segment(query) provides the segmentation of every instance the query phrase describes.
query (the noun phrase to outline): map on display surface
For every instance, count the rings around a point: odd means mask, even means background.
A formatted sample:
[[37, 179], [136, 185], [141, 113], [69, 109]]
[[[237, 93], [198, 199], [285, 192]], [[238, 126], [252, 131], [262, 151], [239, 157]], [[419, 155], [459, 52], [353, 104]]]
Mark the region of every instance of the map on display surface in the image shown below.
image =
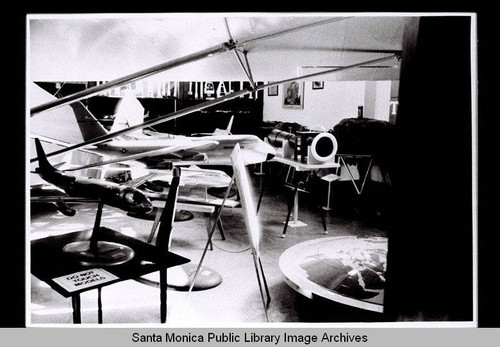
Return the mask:
[[386, 267], [387, 261], [387, 237], [369, 237], [343, 236], [316, 239], [293, 246], [284, 252], [280, 259], [280, 267], [287, 282], [299, 292], [311, 298], [315, 295], [353, 306], [380, 312], [383, 306]]

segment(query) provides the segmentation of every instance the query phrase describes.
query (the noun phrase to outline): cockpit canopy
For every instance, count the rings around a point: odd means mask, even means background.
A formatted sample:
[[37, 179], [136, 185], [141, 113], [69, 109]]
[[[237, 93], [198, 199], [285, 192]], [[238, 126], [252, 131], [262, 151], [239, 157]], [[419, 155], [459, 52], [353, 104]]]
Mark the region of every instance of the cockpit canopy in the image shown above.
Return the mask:
[[130, 204], [139, 204], [147, 202], [148, 200], [146, 196], [136, 189], [132, 188], [126, 188], [122, 193], [122, 195], [125, 201]]

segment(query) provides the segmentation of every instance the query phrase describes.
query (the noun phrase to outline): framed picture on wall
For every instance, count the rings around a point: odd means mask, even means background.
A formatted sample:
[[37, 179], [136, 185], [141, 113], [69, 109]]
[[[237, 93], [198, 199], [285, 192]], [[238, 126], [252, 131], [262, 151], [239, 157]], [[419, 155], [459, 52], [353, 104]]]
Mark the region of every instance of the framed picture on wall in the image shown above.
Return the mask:
[[270, 87], [268, 89], [268, 96], [277, 96], [278, 94], [278, 85]]
[[304, 99], [304, 82], [291, 81], [293, 82], [288, 82], [283, 85], [283, 108], [290, 109], [303, 109]]
[[312, 84], [312, 89], [323, 89], [324, 87], [324, 82], [322, 81], [313, 81]]

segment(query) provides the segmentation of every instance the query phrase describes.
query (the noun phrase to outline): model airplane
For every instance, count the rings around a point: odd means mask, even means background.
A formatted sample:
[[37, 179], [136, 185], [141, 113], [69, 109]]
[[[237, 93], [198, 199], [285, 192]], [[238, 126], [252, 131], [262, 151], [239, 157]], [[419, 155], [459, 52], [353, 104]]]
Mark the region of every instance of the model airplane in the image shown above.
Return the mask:
[[[130, 184], [120, 184], [99, 179], [82, 177], [70, 175], [62, 172], [49, 163], [39, 139], [35, 138], [36, 149], [39, 160], [39, 166], [35, 171], [46, 181], [61, 189], [70, 196], [70, 201], [100, 201], [105, 204], [119, 208], [126, 211], [140, 214], [152, 211], [153, 207], [152, 203], [145, 193]], [[62, 198], [57, 198], [56, 203], [61, 212], [67, 215], [74, 215], [74, 212], [67, 206]], [[44, 201], [43, 196], [40, 200]]]
[[[150, 199], [163, 199], [167, 187], [172, 177], [171, 170], [173, 162], [177, 165], [201, 164], [230, 165], [230, 154], [236, 143], [244, 148], [243, 154], [248, 163], [261, 162], [274, 156], [276, 150], [253, 135], [230, 135], [233, 118], [231, 118], [228, 129], [216, 131], [221, 135], [210, 135], [203, 137], [182, 137], [148, 131], [131, 133], [98, 145], [94, 148], [85, 149], [86, 152], [96, 153], [111, 159], [90, 164], [60, 167], [61, 171], [73, 171], [127, 161], [133, 161], [133, 169], [123, 168], [118, 169], [133, 172], [134, 177], [152, 174], [142, 187]], [[203, 169], [192, 166], [184, 169], [181, 178], [179, 199], [186, 202], [219, 204], [221, 199], [207, 199], [206, 195], [192, 190], [192, 188], [220, 188], [228, 186], [231, 178], [223, 171]], [[58, 118], [50, 118], [59, 124], [63, 122], [74, 122], [66, 125], [65, 135], [70, 135], [74, 138], [79, 137], [87, 140], [109, 133], [82, 103], [76, 102], [57, 110], [60, 114]], [[144, 110], [135, 96], [128, 92], [119, 103], [111, 132], [141, 123], [144, 118]], [[36, 101], [56, 98], [34, 84]], [[41, 122], [34, 127], [34, 132], [45, 130], [46, 137], [51, 135], [50, 129], [44, 129], [45, 123]], [[146, 163], [146, 167], [134, 165], [138, 163]], [[233, 200], [226, 203], [233, 207]], [[64, 213], [66, 211], [58, 206], [59, 210]], [[66, 117], [73, 112], [74, 117]]]
[[[96, 144], [92, 151], [101, 155], [111, 157], [111, 159], [77, 168], [72, 170], [81, 169], [128, 161], [140, 161], [146, 163], [149, 168], [170, 168], [171, 164], [180, 165], [196, 164], [201, 165], [231, 165], [230, 155], [236, 143], [240, 145], [245, 165], [260, 163], [272, 159], [277, 152], [274, 148], [254, 135], [233, 135], [227, 134], [230, 130], [231, 123], [227, 130], [218, 131], [224, 133], [205, 136], [183, 136], [162, 134], [150, 132], [143, 133], [135, 132]], [[104, 135], [110, 134], [81, 102], [75, 102], [70, 105], [75, 116], [82, 136], [85, 142]], [[143, 114], [135, 115], [133, 120], [130, 112], [123, 112], [123, 107], [118, 110], [112, 130], [135, 125]], [[124, 107], [131, 103], [125, 102]]]
[[[40, 159], [39, 166], [35, 171], [43, 179], [59, 189], [40, 189], [46, 188], [46, 184], [42, 184], [32, 187], [31, 202], [36, 203], [53, 203], [59, 211], [67, 216], [74, 216], [76, 211], [67, 204], [97, 202], [101, 201], [105, 204], [116, 207], [136, 215], [146, 215], [153, 212], [153, 200], [166, 200], [174, 174], [172, 170], [157, 170], [120, 184], [96, 178], [90, 178], [72, 175], [65, 173], [49, 163], [39, 139], [35, 137], [35, 146]], [[209, 188], [224, 188], [230, 185], [231, 177], [222, 171], [218, 170], [203, 169], [196, 167], [182, 168], [185, 179], [181, 181], [178, 202], [221, 206], [223, 199], [207, 196], [205, 189]], [[236, 207], [240, 202], [228, 199], [222, 203], [227, 207]]]
[[234, 119], [234, 116], [235, 115], [231, 116], [230, 120], [226, 129], [222, 129], [216, 128], [213, 133], [200, 133], [192, 134], [192, 136], [204, 136], [223, 135], [231, 135], [231, 130]]
[[[148, 168], [166, 168], [172, 163], [176, 165], [196, 164], [203, 165], [218, 165], [231, 166], [230, 156], [236, 144], [240, 145], [245, 165], [260, 163], [272, 159], [277, 151], [271, 146], [254, 135], [230, 135], [227, 128], [222, 134], [201, 136], [184, 136], [160, 134], [152, 132], [128, 134], [126, 138], [117, 138], [97, 145], [96, 152], [105, 155], [115, 157], [109, 160], [84, 166], [78, 169], [95, 167], [115, 163], [136, 160], [147, 163]], [[85, 141], [107, 134], [107, 131], [82, 103], [73, 103], [72, 107], [83, 137]], [[131, 123], [124, 121], [121, 116], [115, 122], [119, 121], [122, 126]]]
[[[182, 168], [182, 174], [180, 178], [179, 191], [177, 198], [178, 202], [193, 204], [199, 204], [234, 208], [240, 204], [238, 200], [232, 199], [224, 199], [207, 194], [207, 189], [213, 188], [224, 189], [228, 187], [231, 183], [231, 177], [221, 170], [205, 169], [194, 166], [191, 166], [186, 168]], [[144, 182], [136, 187], [143, 190], [150, 200], [165, 200], [168, 194], [170, 184], [174, 176], [172, 170], [148, 170], [149, 174], [140, 176]]]

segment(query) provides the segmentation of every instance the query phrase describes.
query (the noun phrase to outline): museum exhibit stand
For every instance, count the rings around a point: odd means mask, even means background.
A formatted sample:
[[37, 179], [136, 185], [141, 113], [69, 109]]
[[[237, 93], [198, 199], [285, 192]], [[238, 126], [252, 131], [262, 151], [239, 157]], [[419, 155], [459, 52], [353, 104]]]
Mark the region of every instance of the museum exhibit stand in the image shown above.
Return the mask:
[[[145, 275], [155, 272], [159, 272], [160, 280], [160, 319], [162, 323], [166, 323], [167, 311], [167, 269], [176, 266], [188, 263], [190, 260], [167, 250], [173, 224], [179, 181], [179, 175], [173, 179], [161, 218], [159, 229], [154, 243], [145, 242], [100, 225], [100, 215], [103, 203], [99, 203], [94, 229], [53, 236], [31, 241], [31, 272], [34, 276], [48, 284], [55, 291], [67, 298], [72, 297], [73, 323], [81, 323], [80, 294], [86, 291], [97, 289], [98, 293], [98, 322], [102, 323], [103, 319], [102, 314], [101, 289], [118, 282], [137, 279]], [[87, 245], [88, 250], [71, 251], [71, 245]]]

